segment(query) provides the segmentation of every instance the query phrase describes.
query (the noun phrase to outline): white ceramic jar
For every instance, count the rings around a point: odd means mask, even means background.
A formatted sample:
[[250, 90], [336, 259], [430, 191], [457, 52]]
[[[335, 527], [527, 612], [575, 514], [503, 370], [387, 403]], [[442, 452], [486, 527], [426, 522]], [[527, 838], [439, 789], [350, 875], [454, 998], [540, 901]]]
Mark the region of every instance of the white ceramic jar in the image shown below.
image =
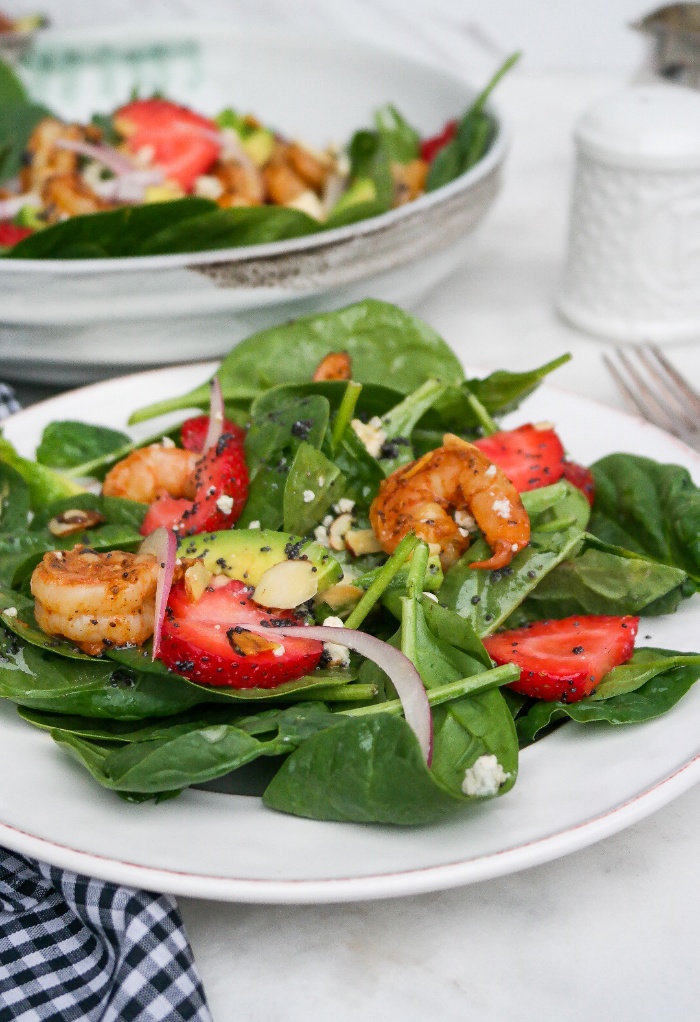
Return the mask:
[[577, 327], [607, 339], [632, 343], [654, 342], [661, 344], [700, 338], [700, 92], [672, 85], [654, 84], [627, 88], [590, 108], [576, 126], [577, 161], [574, 180], [568, 258], [557, 306], [564, 317]]

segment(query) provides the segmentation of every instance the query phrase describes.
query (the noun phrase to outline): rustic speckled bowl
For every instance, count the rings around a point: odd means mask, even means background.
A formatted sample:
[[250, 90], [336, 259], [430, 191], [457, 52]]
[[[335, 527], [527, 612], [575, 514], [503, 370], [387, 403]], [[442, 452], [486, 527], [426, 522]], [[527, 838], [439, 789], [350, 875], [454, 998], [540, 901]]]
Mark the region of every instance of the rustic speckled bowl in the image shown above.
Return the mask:
[[[403, 207], [354, 225], [290, 241], [196, 254], [102, 260], [0, 261], [0, 364], [7, 376], [59, 383], [79, 382], [142, 367], [217, 356], [254, 330], [289, 317], [338, 306], [369, 296], [410, 305], [459, 264], [470, 245], [470, 233], [494, 202], [508, 140], [499, 119], [497, 136], [486, 157], [460, 179]], [[461, 80], [440, 70], [353, 40], [243, 34], [221, 29], [180, 29], [135, 32], [125, 29], [98, 36], [91, 33], [46, 33], [24, 61], [21, 70], [33, 94], [65, 116], [86, 119], [96, 109], [107, 111], [126, 98], [134, 85], [146, 93], [157, 89], [196, 108], [213, 112], [227, 105], [256, 112], [263, 120], [318, 145], [347, 138], [356, 127], [371, 123], [373, 109], [393, 101], [423, 134], [431, 134], [466, 108], [474, 91]], [[145, 345], [143, 320], [149, 320]]]

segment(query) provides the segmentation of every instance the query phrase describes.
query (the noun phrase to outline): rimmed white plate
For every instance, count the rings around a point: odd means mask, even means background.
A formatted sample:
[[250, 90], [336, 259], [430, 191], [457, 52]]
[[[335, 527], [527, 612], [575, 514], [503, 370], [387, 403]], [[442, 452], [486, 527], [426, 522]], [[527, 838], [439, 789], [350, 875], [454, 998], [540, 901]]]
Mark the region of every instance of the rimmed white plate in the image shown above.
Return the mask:
[[[413, 829], [322, 823], [267, 811], [258, 798], [189, 790], [176, 800], [159, 805], [129, 805], [101, 789], [44, 734], [21, 721], [11, 703], [0, 704], [0, 844], [63, 867], [119, 882], [183, 895], [257, 903], [319, 903], [406, 895], [452, 887], [524, 869], [587, 846], [634, 823], [664, 805], [700, 780], [700, 684], [666, 716], [639, 726], [568, 725], [524, 752], [517, 786], [505, 797], [469, 808], [441, 825]], [[585, 398], [544, 386], [510, 420], [555, 420], [571, 456], [586, 463], [618, 449], [685, 465], [700, 482], [700, 456], [658, 429]], [[66, 417], [122, 428], [131, 409], [190, 388], [207, 378], [212, 366], [201, 365], [149, 372], [102, 383], [37, 405], [7, 420], [6, 434], [26, 455], [32, 453], [45, 424]], [[695, 597], [671, 617], [642, 620], [640, 643], [687, 650], [700, 647], [700, 597]]]

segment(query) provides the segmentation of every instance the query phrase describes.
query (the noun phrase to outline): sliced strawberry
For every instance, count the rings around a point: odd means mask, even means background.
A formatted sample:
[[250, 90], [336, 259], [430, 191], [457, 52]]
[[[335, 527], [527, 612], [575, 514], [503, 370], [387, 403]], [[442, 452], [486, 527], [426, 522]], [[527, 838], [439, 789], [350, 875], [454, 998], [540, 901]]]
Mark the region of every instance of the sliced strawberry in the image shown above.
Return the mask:
[[185, 191], [191, 191], [197, 178], [211, 168], [221, 152], [217, 138], [219, 131], [215, 122], [167, 100], [155, 98], [146, 100], [136, 100], [119, 109], [114, 116], [114, 126], [125, 137], [127, 147], [135, 154], [144, 149], [151, 149], [153, 153], [153, 163], [162, 169], [168, 179], [178, 182]]
[[530, 423], [513, 430], [500, 432], [475, 441], [475, 445], [495, 464], [499, 466], [520, 493], [552, 484], [559, 480], [564, 472], [564, 447], [553, 428], [538, 428]]
[[582, 491], [588, 500], [589, 504], [593, 507], [595, 492], [595, 484], [592, 472], [587, 468], [575, 462], [565, 461], [564, 468], [563, 477], [574, 486]]
[[498, 664], [513, 663], [521, 668], [521, 678], [509, 687], [529, 697], [573, 702], [588, 696], [611, 669], [627, 661], [632, 654], [640, 618], [632, 616], [583, 616], [534, 623], [527, 626], [498, 633], [483, 640], [490, 657]]
[[163, 495], [154, 501], [146, 515], [140, 529], [141, 534], [147, 536], [159, 526], [170, 528], [181, 536], [193, 535], [202, 532], [217, 531], [231, 528], [243, 511], [248, 494], [249, 478], [243, 445], [238, 435], [224, 433], [213, 447], [206, 452], [197, 463], [195, 470], [195, 483], [196, 489], [194, 502]]
[[446, 123], [442, 131], [434, 136], [421, 140], [421, 158], [426, 162], [430, 163], [440, 151], [454, 138], [457, 128], [457, 120], [451, 120]]
[[[304, 622], [291, 612], [263, 609], [251, 600], [251, 589], [239, 581], [232, 580], [217, 588], [209, 587], [195, 603], [189, 602], [183, 582], [175, 583], [169, 595], [160, 648], [159, 657], [169, 668], [198, 683], [242, 689], [255, 687], [272, 688], [311, 673], [318, 665], [323, 649], [323, 644], [314, 639], [292, 638], [275, 638], [275, 625], [299, 626]], [[284, 649], [281, 655], [275, 655], [274, 648], [242, 655], [240, 650], [269, 643]], [[269, 625], [269, 636], [247, 631], [252, 626]]]
[[10, 222], [2, 222], [0, 225], [0, 247], [11, 247], [34, 233], [30, 228], [19, 226]]
[[[187, 419], [181, 425], [181, 443], [184, 448], [196, 452], [202, 451], [209, 427], [209, 416], [203, 415]], [[238, 439], [241, 444], [245, 438], [245, 431], [228, 419], [224, 419], [223, 432], [230, 434]]]

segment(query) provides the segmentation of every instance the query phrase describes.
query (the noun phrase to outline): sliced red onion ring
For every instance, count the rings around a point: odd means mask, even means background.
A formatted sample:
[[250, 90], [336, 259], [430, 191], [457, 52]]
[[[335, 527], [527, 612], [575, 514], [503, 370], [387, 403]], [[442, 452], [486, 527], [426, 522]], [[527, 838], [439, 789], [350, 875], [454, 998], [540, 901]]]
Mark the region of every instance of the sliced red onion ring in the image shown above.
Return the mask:
[[139, 553], [151, 553], [156, 557], [159, 567], [155, 601], [155, 616], [153, 638], [153, 659], [158, 655], [167, 602], [172, 584], [176, 560], [177, 540], [175, 534], [170, 530], [160, 527], [150, 534], [140, 546]]
[[431, 709], [424, 686], [419, 673], [413, 664], [402, 652], [383, 641], [362, 631], [328, 626], [311, 626], [270, 628], [254, 627], [248, 624], [247, 627], [267, 636], [316, 639], [322, 642], [332, 642], [351, 649], [375, 663], [388, 675], [396, 690], [402, 705], [405, 719], [415, 734], [426, 761], [430, 765], [432, 754], [433, 734]]
[[150, 186], [161, 184], [164, 180], [164, 173], [158, 167], [141, 170], [134, 170], [106, 180], [98, 182], [91, 186], [93, 191], [101, 197], [109, 201], [136, 203], [143, 201], [146, 189]]
[[41, 202], [40, 196], [30, 193], [23, 195], [12, 196], [0, 201], [0, 221], [9, 220], [13, 218], [26, 205], [34, 205], [39, 206]]
[[216, 445], [224, 430], [225, 411], [224, 402], [221, 386], [219, 379], [215, 376], [210, 382], [210, 398], [209, 421], [208, 431], [204, 443], [202, 454], [206, 453], [210, 448]]
[[137, 169], [134, 163], [112, 147], [104, 145], [95, 145], [82, 141], [67, 139], [58, 139], [55, 143], [56, 147], [74, 152], [97, 161], [101, 163], [117, 175], [130, 173]]

